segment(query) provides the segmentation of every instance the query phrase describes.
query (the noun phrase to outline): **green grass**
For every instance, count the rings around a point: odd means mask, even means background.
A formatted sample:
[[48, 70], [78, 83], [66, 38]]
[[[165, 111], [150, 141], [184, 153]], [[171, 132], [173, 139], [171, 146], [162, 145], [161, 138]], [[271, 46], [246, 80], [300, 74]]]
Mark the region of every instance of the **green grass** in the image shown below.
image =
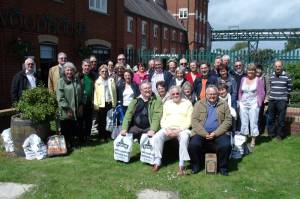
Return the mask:
[[[93, 146], [84, 147], [77, 149], [69, 156], [63, 157], [48, 158], [40, 161], [36, 160], [32, 161], [28, 161], [22, 158], [6, 157], [2, 151], [0, 154], [0, 182], [11, 182], [28, 183], [38, 185], [32, 191], [25, 194], [24, 198], [36, 199], [49, 198], [57, 199], [64, 198], [68, 199], [95, 198], [136, 198], [136, 193], [145, 188], [174, 191], [179, 192], [180, 198], [254, 198], [261, 198], [265, 199], [270, 198], [287, 198], [292, 199], [300, 198], [300, 137], [290, 137], [281, 142], [275, 140], [258, 144], [253, 153], [245, 157], [239, 162], [231, 162], [231, 170], [228, 177], [217, 175], [206, 175], [202, 170], [199, 174], [180, 177], [176, 176], [178, 161], [171, 161], [160, 170], [157, 174], [153, 174], [150, 166], [142, 163], [135, 157], [136, 160], [128, 164], [117, 162], [113, 160], [113, 151], [112, 142]], [[138, 155], [138, 146], [136, 143], [134, 147], [133, 155]]]

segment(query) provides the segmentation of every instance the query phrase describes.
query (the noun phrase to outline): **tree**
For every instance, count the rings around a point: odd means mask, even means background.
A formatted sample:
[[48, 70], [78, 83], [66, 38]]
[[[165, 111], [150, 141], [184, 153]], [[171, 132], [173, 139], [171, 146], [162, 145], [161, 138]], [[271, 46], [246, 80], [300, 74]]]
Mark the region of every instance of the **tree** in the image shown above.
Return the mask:
[[233, 51], [239, 51], [240, 50], [248, 47], [248, 43], [246, 42], [236, 42], [230, 50]]
[[285, 51], [290, 51], [295, 49], [300, 48], [300, 38], [291, 38], [290, 40], [289, 38], [285, 44], [284, 43], [285, 47]]
[[251, 60], [255, 63], [264, 64], [262, 65], [267, 64], [272, 62], [274, 58], [274, 52], [275, 54], [274, 50], [270, 49], [259, 49], [259, 50], [251, 52]]

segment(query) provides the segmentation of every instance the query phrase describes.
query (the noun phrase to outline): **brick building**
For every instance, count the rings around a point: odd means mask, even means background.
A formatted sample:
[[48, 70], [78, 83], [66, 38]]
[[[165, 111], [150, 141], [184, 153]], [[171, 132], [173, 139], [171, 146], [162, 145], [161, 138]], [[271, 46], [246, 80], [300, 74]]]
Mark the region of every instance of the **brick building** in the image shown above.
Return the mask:
[[0, 66], [1, 70], [0, 77], [0, 87], [1, 93], [0, 108], [8, 107], [10, 103], [10, 85], [14, 74], [22, 68], [21, 64], [26, 56], [33, 56], [36, 62], [42, 79], [46, 82], [49, 68], [57, 63], [57, 53], [61, 51], [68, 53], [69, 60], [80, 66], [80, 60], [92, 51], [100, 60], [105, 60], [111, 57], [115, 57], [119, 52], [123, 50], [124, 36], [124, 24], [119, 22], [123, 20], [124, 4], [124, 0], [87, 0], [83, 1], [63, 0], [47, 0], [43, 1], [35, 0], [20, 1], [14, 0], [2, 0], [0, 4]]
[[188, 37], [189, 49], [196, 49], [201, 48], [210, 49], [211, 43], [210, 38], [210, 34], [211, 30], [207, 19], [208, 13], [208, 6], [209, 0], [155, 0], [158, 1], [163, 5], [166, 6], [169, 12], [173, 14], [173, 15], [186, 29], [188, 33]]
[[174, 18], [170, 13], [154, 1], [152, 0], [125, 0], [125, 13], [124, 22], [125, 26], [124, 41], [124, 46], [127, 51], [134, 50], [142, 50], [146, 49], [154, 51], [158, 53], [174, 53], [183, 52], [187, 49], [186, 31], [184, 27], [177, 21]]

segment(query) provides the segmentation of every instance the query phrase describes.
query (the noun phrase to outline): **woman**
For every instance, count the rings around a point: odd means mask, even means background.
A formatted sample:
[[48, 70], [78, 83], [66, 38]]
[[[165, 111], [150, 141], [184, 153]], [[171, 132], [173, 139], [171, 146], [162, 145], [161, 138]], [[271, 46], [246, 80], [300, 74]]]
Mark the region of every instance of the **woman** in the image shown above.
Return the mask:
[[240, 111], [241, 123], [241, 134], [245, 135], [249, 135], [249, 121], [250, 123], [250, 132], [251, 132], [250, 136], [252, 137], [250, 146], [253, 148], [255, 145], [256, 138], [259, 134], [258, 126], [258, 122], [259, 110], [262, 105], [265, 96], [264, 85], [263, 81], [260, 78], [256, 77], [256, 68], [254, 64], [249, 64], [247, 67], [247, 76], [242, 78], [239, 90], [239, 95], [238, 95]]
[[198, 71], [198, 67], [199, 67], [197, 62], [198, 61], [194, 60], [190, 62], [190, 72], [189, 72], [185, 75], [185, 79], [192, 85], [194, 84], [194, 80], [197, 78], [201, 78], [202, 76]]
[[170, 83], [170, 87], [173, 86], [179, 86], [181, 87], [185, 82], [186, 81], [184, 77], [184, 69], [178, 67], [175, 72], [175, 76], [173, 78]]
[[75, 76], [76, 68], [73, 63], [67, 61], [64, 65], [64, 72], [63, 76], [59, 79], [56, 94], [59, 107], [59, 117], [61, 130], [61, 134], [64, 135], [67, 145], [68, 150], [72, 149], [74, 145], [74, 139], [75, 135], [79, 135], [81, 128], [78, 121], [82, 115], [82, 95], [83, 97], [82, 88], [80, 82]]
[[167, 64], [168, 66], [168, 71], [173, 75], [171, 76], [175, 77], [175, 72], [177, 67], [177, 63], [176, 60], [172, 59], [170, 59]]
[[160, 98], [163, 104], [170, 98], [169, 94], [167, 93], [166, 86], [164, 81], [158, 81], [156, 84], [157, 93], [157, 97]]
[[231, 105], [236, 111], [237, 105], [237, 94], [238, 90], [236, 80], [232, 76], [228, 74], [228, 68], [227, 66], [222, 64], [219, 68], [218, 72], [219, 74], [218, 80], [218, 84], [223, 84], [225, 83], [228, 87], [228, 92], [231, 96]]
[[186, 81], [182, 86], [182, 90], [183, 92], [184, 98], [188, 100], [193, 104], [195, 104], [196, 100], [196, 96], [193, 92], [192, 85], [191, 86], [190, 82]]
[[133, 74], [131, 70], [127, 69], [125, 69], [124, 74], [124, 78], [119, 81], [117, 85], [117, 97], [118, 103], [120, 103], [124, 108], [124, 112], [126, 112], [128, 106], [132, 99], [139, 96], [140, 94], [140, 92], [138, 86], [134, 81], [133, 83]]
[[115, 107], [117, 102], [117, 98], [116, 87], [114, 79], [108, 77], [108, 69], [107, 65], [101, 65], [99, 68], [99, 77], [96, 81], [95, 83], [94, 98], [94, 108], [96, 111], [96, 121], [98, 125], [98, 130], [100, 138], [102, 138], [107, 141], [109, 137], [109, 132], [105, 130], [106, 126], [106, 117], [107, 113], [111, 108]]
[[139, 63], [137, 64], [138, 70], [134, 75], [133, 80], [138, 86], [140, 85], [142, 81], [148, 80], [148, 76], [147, 71], [145, 67], [142, 63]]

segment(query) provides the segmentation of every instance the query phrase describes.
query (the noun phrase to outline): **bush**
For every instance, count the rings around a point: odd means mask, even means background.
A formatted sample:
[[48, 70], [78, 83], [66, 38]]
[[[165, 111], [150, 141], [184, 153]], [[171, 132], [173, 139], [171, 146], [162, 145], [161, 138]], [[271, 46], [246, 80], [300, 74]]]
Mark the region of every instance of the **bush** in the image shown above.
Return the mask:
[[56, 98], [54, 94], [49, 92], [46, 88], [42, 87], [36, 87], [36, 88], [29, 90], [27, 90], [23, 91], [22, 95], [19, 101], [16, 105], [16, 107], [17, 111], [21, 113], [21, 118], [24, 119], [28, 119], [34, 122], [39, 123], [45, 122], [55, 118], [56, 113], [58, 104], [57, 103]]
[[300, 62], [295, 62], [297, 63], [290, 63], [286, 64], [285, 69], [287, 70], [288, 74], [290, 74], [293, 81], [293, 89], [296, 90], [300, 90]]

